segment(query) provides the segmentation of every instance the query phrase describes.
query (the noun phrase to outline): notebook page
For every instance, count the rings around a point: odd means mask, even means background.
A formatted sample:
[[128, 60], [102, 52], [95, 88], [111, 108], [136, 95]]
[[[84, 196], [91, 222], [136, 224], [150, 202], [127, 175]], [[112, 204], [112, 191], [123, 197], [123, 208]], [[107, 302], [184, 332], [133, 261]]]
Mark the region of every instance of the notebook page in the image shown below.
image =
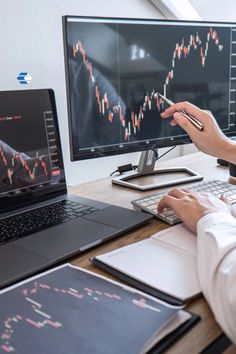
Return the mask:
[[200, 293], [200, 286], [198, 281], [197, 268], [197, 257], [183, 250], [155, 240], [155, 239], [150, 238], [121, 248], [117, 250], [95, 257], [99, 260], [113, 268], [125, 274], [130, 276], [143, 283], [171, 295], [184, 301]]
[[153, 239], [164, 242], [171, 245], [182, 249], [190, 252], [195, 255], [197, 255], [197, 238], [195, 234], [191, 231], [183, 224], [181, 223], [156, 233], [151, 236]]

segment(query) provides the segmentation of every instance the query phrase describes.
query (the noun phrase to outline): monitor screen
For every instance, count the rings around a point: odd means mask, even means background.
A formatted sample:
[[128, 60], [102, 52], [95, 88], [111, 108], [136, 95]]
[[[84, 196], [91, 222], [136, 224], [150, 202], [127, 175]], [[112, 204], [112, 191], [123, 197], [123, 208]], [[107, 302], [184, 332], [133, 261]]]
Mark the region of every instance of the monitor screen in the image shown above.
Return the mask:
[[0, 91], [0, 210], [7, 210], [21, 205], [40, 201], [41, 199], [66, 191], [65, 177], [63, 165], [56, 110], [54, 95], [53, 91], [49, 89], [41, 89], [37, 90]]
[[236, 90], [236, 24], [228, 23], [188, 22], [178, 21], [80, 17], [66, 16], [63, 20], [66, 73], [71, 152], [71, 159], [76, 160], [122, 153], [176, 145], [191, 142], [188, 135], [178, 126], [170, 126], [170, 120], [161, 119], [160, 114], [166, 107], [159, 97], [158, 92], [175, 102], [187, 101], [212, 112], [224, 133], [229, 136], [236, 134], [235, 98]]

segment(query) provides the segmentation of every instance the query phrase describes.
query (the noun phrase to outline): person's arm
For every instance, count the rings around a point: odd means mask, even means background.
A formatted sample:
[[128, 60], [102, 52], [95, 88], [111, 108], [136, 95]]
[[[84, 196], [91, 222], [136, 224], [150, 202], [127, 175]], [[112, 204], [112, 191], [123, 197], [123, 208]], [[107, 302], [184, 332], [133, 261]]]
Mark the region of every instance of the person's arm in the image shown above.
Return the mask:
[[198, 248], [198, 271], [199, 279], [202, 291], [212, 310], [218, 323], [229, 338], [236, 344], [236, 220], [231, 215], [224, 212], [214, 212], [206, 215], [200, 219], [197, 226]]
[[198, 273], [202, 291], [212, 309], [216, 319], [219, 323], [223, 330], [236, 345], [236, 220], [233, 216], [233, 211], [230, 206], [219, 199], [215, 197], [177, 189], [173, 189], [159, 202], [158, 211], [160, 212], [166, 208], [171, 208], [192, 231], [197, 232], [198, 242]]
[[[161, 115], [162, 118], [174, 117], [170, 124], [174, 126], [178, 124], [182, 128], [187, 132], [191, 139], [198, 149], [210, 155], [224, 159], [236, 165], [236, 143], [226, 137], [220, 129], [215, 119], [212, 114], [208, 111], [203, 110], [193, 105], [188, 102], [181, 102], [173, 105], [167, 109]], [[177, 112], [182, 110], [192, 115], [204, 124], [204, 128], [201, 132], [193, 126], [185, 117]]]

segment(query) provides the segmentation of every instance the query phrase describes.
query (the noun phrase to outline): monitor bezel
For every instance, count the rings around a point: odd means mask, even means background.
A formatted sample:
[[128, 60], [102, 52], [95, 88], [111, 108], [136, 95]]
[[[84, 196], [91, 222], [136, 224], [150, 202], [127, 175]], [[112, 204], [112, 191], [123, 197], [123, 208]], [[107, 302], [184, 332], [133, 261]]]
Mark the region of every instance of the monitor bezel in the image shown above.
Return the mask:
[[[127, 21], [127, 23], [135, 23], [144, 21], [146, 23], [178, 23], [212, 25], [233, 27], [231, 26], [236, 26], [236, 22], [217, 21], [185, 20], [146, 18], [109, 17], [69, 15], [66, 15], [62, 16], [63, 38], [64, 56], [65, 70], [66, 84], [67, 106], [68, 118], [69, 134], [70, 156], [71, 161], [75, 161], [110, 156], [143, 151], [154, 149], [190, 144], [193, 142], [188, 135], [184, 136], [163, 138], [158, 138], [153, 142], [134, 142], [122, 146], [122, 150], [117, 144], [113, 149], [105, 150], [101, 148], [94, 148], [94, 151], [88, 151], [84, 152], [79, 149], [79, 151], [74, 151], [73, 140], [72, 118], [70, 94], [70, 88], [71, 86], [69, 76], [68, 47], [67, 24], [69, 19], [93, 20], [110, 21], [115, 23], [119, 21], [123, 22]], [[224, 132], [225, 136], [231, 137], [236, 135], [236, 128], [235, 131], [228, 132]]]

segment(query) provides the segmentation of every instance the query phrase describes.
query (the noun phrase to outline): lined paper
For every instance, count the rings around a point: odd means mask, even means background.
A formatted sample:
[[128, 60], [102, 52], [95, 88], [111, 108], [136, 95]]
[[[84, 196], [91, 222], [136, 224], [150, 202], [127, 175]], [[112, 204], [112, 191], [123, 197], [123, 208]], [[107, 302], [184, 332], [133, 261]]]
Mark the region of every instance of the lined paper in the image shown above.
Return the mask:
[[[182, 228], [174, 226], [165, 230], [165, 233], [161, 232], [154, 235], [148, 239], [126, 246], [114, 251], [95, 257], [99, 260], [113, 268], [130, 276], [143, 283], [172, 296], [184, 301], [198, 295], [201, 291], [198, 279], [197, 268], [197, 258], [195, 253], [193, 252], [195, 241], [189, 241], [187, 237], [187, 233], [183, 232]], [[181, 235], [177, 235], [180, 228]], [[158, 239], [161, 233], [161, 241]], [[176, 240], [181, 239], [179, 243]], [[172, 244], [174, 239], [175, 245]]]
[[167, 243], [171, 245], [182, 249], [190, 252], [195, 255], [197, 255], [197, 236], [192, 232], [183, 224], [182, 223], [175, 226], [167, 228], [168, 229], [163, 230], [152, 235], [151, 238]]

